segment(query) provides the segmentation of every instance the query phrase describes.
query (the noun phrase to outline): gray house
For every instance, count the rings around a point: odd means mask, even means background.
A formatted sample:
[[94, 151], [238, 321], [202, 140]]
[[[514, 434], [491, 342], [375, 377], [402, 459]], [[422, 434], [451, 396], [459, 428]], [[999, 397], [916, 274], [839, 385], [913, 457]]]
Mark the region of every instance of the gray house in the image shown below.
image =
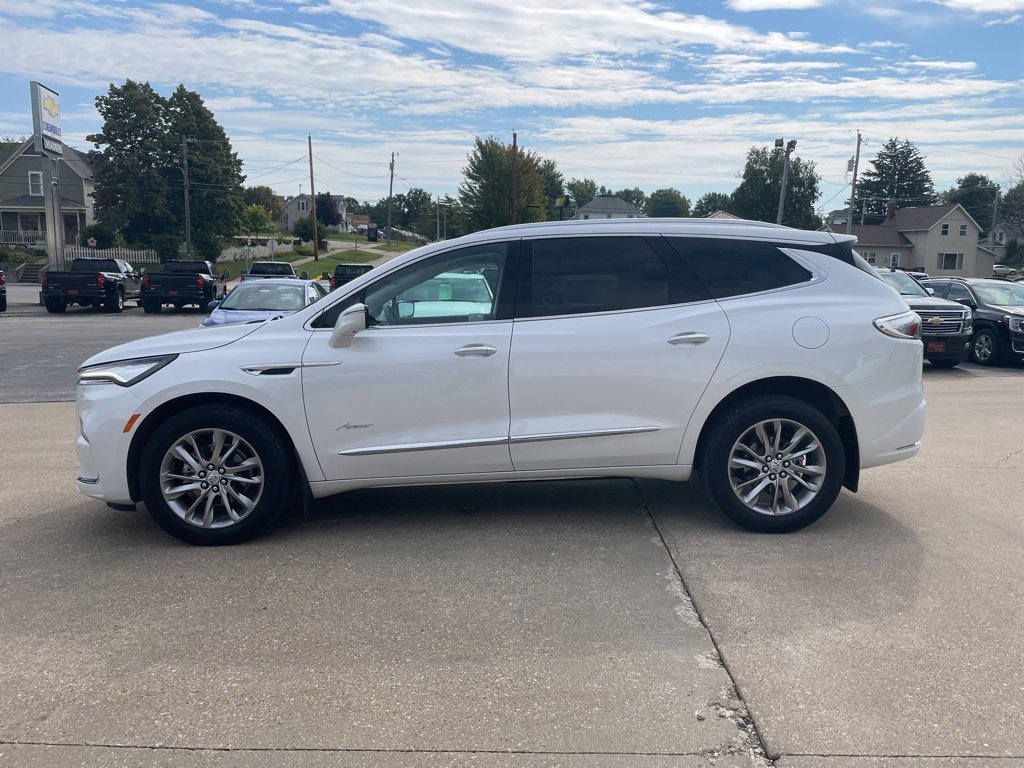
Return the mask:
[[[885, 221], [877, 225], [852, 225], [850, 233], [858, 237], [857, 250], [869, 263], [927, 272], [933, 276], [990, 277], [992, 273], [994, 255], [991, 251], [979, 246], [979, 226], [960, 204], [912, 207], [896, 209], [894, 204], [890, 204]], [[824, 228], [837, 233], [846, 233], [845, 221], [840, 224], [825, 224]]]
[[628, 218], [642, 217], [643, 213], [635, 206], [614, 195], [599, 195], [592, 200], [579, 208], [576, 214], [573, 218], [578, 220], [595, 219]]
[[[311, 196], [305, 193], [300, 194], [286, 200], [283, 207], [283, 213], [277, 224], [280, 231], [290, 232], [298, 220], [310, 217], [310, 209], [313, 204]], [[344, 196], [338, 195], [331, 195], [332, 199], [338, 207], [339, 214], [342, 222], [346, 222], [346, 205]], [[328, 228], [334, 231], [345, 232], [345, 223]]]
[[[47, 230], [43, 190], [44, 177], [41, 157], [33, 151], [33, 142], [31, 139], [16, 147], [0, 148], [0, 245], [45, 247]], [[92, 173], [84, 155], [65, 145], [63, 158], [58, 161], [59, 190], [64, 244], [77, 244], [81, 229], [94, 222], [92, 193], [93, 189]]]

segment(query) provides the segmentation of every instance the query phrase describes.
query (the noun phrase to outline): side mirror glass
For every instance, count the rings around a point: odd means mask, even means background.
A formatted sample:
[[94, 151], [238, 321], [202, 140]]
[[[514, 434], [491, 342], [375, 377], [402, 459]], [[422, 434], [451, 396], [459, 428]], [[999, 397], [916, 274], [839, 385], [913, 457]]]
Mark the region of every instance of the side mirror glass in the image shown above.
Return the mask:
[[350, 348], [354, 337], [357, 333], [366, 329], [368, 311], [365, 304], [357, 303], [342, 311], [332, 332], [328, 345], [333, 348]]
[[410, 318], [414, 316], [415, 312], [415, 303], [411, 301], [398, 301], [398, 311], [400, 319]]

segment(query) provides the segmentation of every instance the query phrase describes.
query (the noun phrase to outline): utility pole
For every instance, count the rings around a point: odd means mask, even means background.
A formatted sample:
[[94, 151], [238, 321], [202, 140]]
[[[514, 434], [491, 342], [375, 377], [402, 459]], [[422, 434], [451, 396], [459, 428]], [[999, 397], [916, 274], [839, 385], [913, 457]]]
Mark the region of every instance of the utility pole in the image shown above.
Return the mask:
[[780, 138], [775, 141], [775, 147], [780, 148], [785, 147], [784, 152], [784, 160], [783, 173], [777, 215], [777, 224], [782, 224], [785, 199], [786, 195], [789, 171], [790, 159], [790, 155], [797, 145], [797, 140], [790, 140], [787, 144], [784, 139]]
[[857, 135], [857, 142], [851, 187], [850, 199], [847, 212], [846, 233], [851, 233], [853, 212], [855, 202], [857, 178], [859, 163], [859, 158], [862, 140], [861, 134], [858, 130]]
[[435, 197], [437, 201], [436, 206], [436, 228], [435, 241], [440, 240], [440, 194]]
[[314, 261], [318, 261], [318, 228], [316, 212], [316, 202], [314, 182], [312, 146], [311, 139], [311, 134], [308, 134], [308, 150], [310, 173], [310, 186], [311, 192], [310, 219], [311, 223]]
[[182, 146], [182, 162], [184, 193], [184, 206], [186, 253], [186, 258], [191, 260], [192, 254], [191, 229], [190, 216], [190, 191], [188, 167], [187, 142], [187, 137], [183, 134], [181, 138]]
[[392, 206], [393, 183], [394, 177], [394, 161], [397, 153], [391, 152], [389, 190], [387, 212], [387, 219], [386, 242], [388, 249], [391, 243]]
[[512, 224], [518, 224], [517, 195], [517, 134], [513, 131], [513, 140], [511, 154], [512, 161], [511, 186], [511, 190]]

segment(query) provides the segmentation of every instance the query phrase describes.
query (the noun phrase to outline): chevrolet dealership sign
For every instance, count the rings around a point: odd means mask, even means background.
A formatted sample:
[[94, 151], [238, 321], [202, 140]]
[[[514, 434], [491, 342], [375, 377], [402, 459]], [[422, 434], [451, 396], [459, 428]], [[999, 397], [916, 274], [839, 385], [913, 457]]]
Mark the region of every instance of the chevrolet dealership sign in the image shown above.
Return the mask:
[[34, 81], [30, 83], [35, 144], [36, 151], [51, 156], [59, 156], [63, 154], [63, 148], [59, 99], [59, 94], [39, 83]]

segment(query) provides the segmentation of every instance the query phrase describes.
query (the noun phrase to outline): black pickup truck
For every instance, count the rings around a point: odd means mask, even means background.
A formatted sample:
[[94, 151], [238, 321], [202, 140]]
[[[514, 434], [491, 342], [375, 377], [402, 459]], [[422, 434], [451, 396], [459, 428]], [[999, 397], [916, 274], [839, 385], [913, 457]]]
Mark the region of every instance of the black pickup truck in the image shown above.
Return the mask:
[[120, 259], [74, 259], [69, 271], [47, 271], [42, 274], [42, 297], [47, 311], [51, 313], [64, 313], [68, 306], [77, 304], [84, 307], [102, 307], [109, 312], [122, 312], [126, 300], [139, 298], [141, 289], [141, 277], [128, 262]]
[[209, 261], [185, 260], [171, 260], [164, 264], [162, 271], [146, 273], [142, 278], [141, 305], [146, 313], [160, 313], [164, 305], [172, 305], [177, 311], [187, 305], [195, 305], [204, 311], [210, 302], [219, 298], [222, 291], [222, 280], [228, 276], [226, 272], [218, 277], [215, 267]]
[[373, 269], [372, 264], [358, 263], [341, 263], [336, 266], [333, 274], [330, 278], [330, 290], [334, 290], [348, 282]]

